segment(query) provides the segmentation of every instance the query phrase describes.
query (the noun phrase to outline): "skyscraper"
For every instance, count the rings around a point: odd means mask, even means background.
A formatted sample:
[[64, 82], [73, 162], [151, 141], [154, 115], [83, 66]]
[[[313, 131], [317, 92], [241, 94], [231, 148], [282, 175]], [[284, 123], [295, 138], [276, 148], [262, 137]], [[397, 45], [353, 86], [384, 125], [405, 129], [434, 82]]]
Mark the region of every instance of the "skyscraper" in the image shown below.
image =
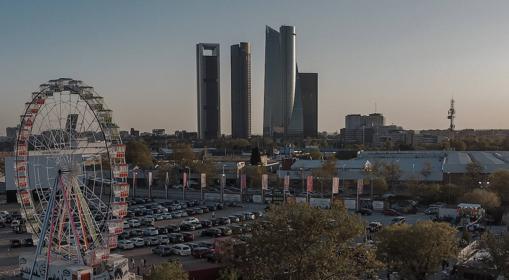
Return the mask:
[[232, 45], [231, 48], [231, 108], [232, 138], [249, 138], [251, 135], [251, 55], [249, 42], [241, 42], [240, 44]]
[[303, 110], [303, 137], [316, 137], [318, 133], [318, 73], [298, 73], [298, 79], [300, 83], [301, 94], [302, 98]]
[[220, 53], [219, 44], [205, 43], [200, 43], [196, 45], [197, 57], [197, 98], [198, 132], [198, 137], [201, 139], [214, 139], [220, 137], [220, 68], [219, 63]]
[[295, 26], [281, 26], [279, 32], [267, 26], [266, 31], [265, 60], [264, 108], [264, 136], [287, 136], [293, 134], [302, 132], [302, 109], [302, 104], [297, 95], [300, 91], [297, 87], [297, 75], [296, 52], [295, 44], [296, 40]]

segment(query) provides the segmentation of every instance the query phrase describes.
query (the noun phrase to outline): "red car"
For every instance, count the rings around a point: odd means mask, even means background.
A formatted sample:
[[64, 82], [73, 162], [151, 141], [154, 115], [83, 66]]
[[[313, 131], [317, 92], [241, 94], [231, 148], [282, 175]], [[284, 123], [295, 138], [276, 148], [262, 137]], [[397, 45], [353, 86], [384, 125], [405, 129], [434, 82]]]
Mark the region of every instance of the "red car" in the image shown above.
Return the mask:
[[393, 209], [385, 209], [383, 212], [384, 215], [391, 216], [401, 216], [402, 214], [397, 211]]
[[187, 242], [195, 240], [195, 237], [193, 233], [187, 232], [183, 232], [182, 234], [185, 242]]

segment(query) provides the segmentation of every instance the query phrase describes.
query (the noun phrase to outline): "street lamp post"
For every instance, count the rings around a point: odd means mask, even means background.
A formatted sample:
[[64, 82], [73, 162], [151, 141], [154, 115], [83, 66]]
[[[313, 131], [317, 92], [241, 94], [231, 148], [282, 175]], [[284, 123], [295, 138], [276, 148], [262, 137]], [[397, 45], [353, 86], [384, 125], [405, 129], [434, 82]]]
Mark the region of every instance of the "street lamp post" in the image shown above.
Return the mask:
[[136, 184], [136, 176], [138, 172], [139, 168], [138, 167], [134, 167], [132, 170], [133, 177], [132, 181], [133, 180], [132, 184], [133, 190], [133, 198], [135, 198], [136, 194], [135, 188]]
[[224, 203], [224, 187], [226, 183], [225, 166], [223, 163], [222, 170], [222, 179], [220, 183], [221, 183], [220, 189], [221, 191], [221, 203]]
[[183, 194], [182, 192], [183, 197], [183, 201], [185, 201], [185, 191], [186, 185], [189, 186], [190, 177], [191, 175], [191, 171], [190, 167], [186, 166], [185, 169], [187, 169], [188, 172], [186, 177], [186, 181], [184, 182], [183, 183], [183, 188], [182, 186]]

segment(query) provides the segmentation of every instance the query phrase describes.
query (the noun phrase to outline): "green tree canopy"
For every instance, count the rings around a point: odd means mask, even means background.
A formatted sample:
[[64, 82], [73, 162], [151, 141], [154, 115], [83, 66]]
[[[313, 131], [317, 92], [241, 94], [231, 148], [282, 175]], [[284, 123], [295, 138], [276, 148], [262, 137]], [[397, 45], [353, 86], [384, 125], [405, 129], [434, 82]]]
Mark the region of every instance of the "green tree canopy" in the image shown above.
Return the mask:
[[322, 155], [319, 149], [311, 149], [313, 150], [309, 151], [309, 156], [310, 156], [312, 160], [318, 160], [322, 158]]
[[472, 186], [476, 187], [481, 178], [481, 175], [483, 171], [483, 167], [476, 161], [473, 161], [466, 165], [466, 174], [468, 179], [469, 179], [468, 183]]
[[187, 144], [180, 143], [176, 143], [172, 146], [173, 154], [172, 159], [180, 164], [187, 165], [191, 164], [191, 163], [195, 160], [196, 156], [192, 149], [191, 145]]
[[437, 223], [430, 221], [422, 221], [412, 225], [406, 224], [389, 226], [380, 232], [378, 238], [379, 242], [377, 250], [378, 257], [387, 265], [390, 270], [399, 272], [403, 279], [425, 279], [429, 273], [437, 271], [441, 262], [455, 257], [457, 252], [457, 231], [447, 223]]
[[495, 268], [499, 274], [499, 276], [504, 276], [506, 280], [509, 276], [509, 235], [499, 236], [495, 236], [491, 234], [484, 235], [482, 240], [485, 246], [490, 254], [492, 258], [492, 263]]
[[496, 193], [489, 191], [480, 189], [476, 189], [472, 191], [467, 193], [466, 193], [460, 198], [460, 202], [481, 204], [482, 207], [486, 209], [492, 209], [500, 206], [501, 202], [500, 199]]
[[490, 183], [490, 190], [498, 194], [504, 204], [509, 204], [509, 170], [499, 170], [491, 174], [489, 179]]
[[239, 271], [244, 279], [292, 279], [296, 280], [347, 279], [364, 279], [374, 275], [381, 264], [375, 258], [374, 251], [367, 246], [355, 244], [354, 239], [363, 233], [363, 225], [357, 216], [349, 214], [342, 206], [335, 205], [329, 210], [317, 209], [304, 204], [286, 204], [278, 206], [274, 205], [268, 212], [264, 221], [258, 221], [253, 225], [252, 237], [246, 241], [245, 250], [238, 253], [238, 257], [230, 260], [230, 265]]
[[153, 165], [153, 161], [150, 149], [148, 147], [144, 142], [140, 141], [131, 141], [126, 144], [126, 162], [133, 165], [137, 166], [143, 169], [151, 168]]
[[184, 271], [181, 262], [171, 261], [154, 266], [154, 268], [150, 274], [143, 279], [150, 280], [188, 280], [188, 273]]

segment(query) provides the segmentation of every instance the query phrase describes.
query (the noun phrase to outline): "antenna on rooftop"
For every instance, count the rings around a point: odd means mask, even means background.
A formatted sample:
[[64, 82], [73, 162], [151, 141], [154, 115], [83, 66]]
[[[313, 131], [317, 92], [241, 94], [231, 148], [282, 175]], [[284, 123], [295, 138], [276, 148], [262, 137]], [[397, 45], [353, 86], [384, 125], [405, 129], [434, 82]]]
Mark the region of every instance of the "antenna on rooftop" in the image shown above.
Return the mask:
[[455, 101], [453, 100], [455, 99], [451, 98], [450, 105], [450, 107], [448, 111], [448, 116], [446, 117], [450, 120], [449, 133], [450, 133], [449, 140], [451, 142], [454, 137], [454, 132], [455, 126], [454, 121], [456, 116], [456, 112], [454, 106]]

